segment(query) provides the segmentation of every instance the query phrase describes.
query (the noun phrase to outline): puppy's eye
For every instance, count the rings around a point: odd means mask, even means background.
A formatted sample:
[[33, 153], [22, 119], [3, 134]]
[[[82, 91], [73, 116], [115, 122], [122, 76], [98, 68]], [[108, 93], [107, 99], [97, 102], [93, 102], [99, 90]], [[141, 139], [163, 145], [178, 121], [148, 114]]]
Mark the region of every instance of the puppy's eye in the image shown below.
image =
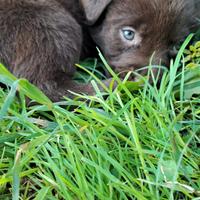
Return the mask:
[[124, 38], [125, 39], [129, 41], [130, 41], [134, 40], [135, 36], [135, 31], [131, 28], [124, 28], [120, 31], [122, 31], [122, 34]]

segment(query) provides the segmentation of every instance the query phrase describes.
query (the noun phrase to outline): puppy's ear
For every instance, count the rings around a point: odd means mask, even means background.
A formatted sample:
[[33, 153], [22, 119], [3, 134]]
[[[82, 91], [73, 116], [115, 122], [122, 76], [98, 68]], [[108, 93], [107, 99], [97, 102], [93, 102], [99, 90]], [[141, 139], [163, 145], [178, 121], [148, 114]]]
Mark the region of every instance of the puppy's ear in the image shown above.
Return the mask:
[[91, 25], [95, 23], [98, 19], [104, 10], [112, 0], [81, 0], [82, 5], [84, 10], [87, 22], [87, 24]]

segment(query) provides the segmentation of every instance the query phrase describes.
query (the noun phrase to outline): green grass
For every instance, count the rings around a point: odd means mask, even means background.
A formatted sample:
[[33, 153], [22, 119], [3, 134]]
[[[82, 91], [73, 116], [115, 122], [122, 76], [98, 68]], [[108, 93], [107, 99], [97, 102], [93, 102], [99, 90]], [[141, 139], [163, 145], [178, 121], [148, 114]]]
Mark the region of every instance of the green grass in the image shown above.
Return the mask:
[[[147, 78], [141, 78], [143, 84], [126, 82], [127, 77], [122, 82], [107, 64], [104, 58], [100, 55], [106, 69], [111, 73], [114, 79], [120, 85], [113, 92], [111, 85], [104, 94], [99, 91], [96, 83], [92, 81], [97, 93], [97, 96], [78, 95], [74, 100], [68, 99], [62, 102], [54, 104], [36, 88], [23, 79], [18, 80], [9, 73], [4, 67], [0, 66], [0, 79], [12, 88], [7, 91], [0, 89], [0, 199], [26, 200], [30, 199], [49, 200], [65, 199], [70, 200], [126, 200], [133, 199], [146, 200], [200, 199], [200, 101], [199, 97], [200, 89], [200, 56], [196, 55], [195, 59], [188, 59], [189, 52], [183, 53], [192, 36], [189, 36], [183, 44], [175, 61], [171, 62], [170, 70], [165, 70], [159, 87], [156, 86], [156, 76], [153, 84], [149, 84]], [[98, 79], [104, 75], [96, 68], [92, 68], [98, 64], [87, 60], [83, 65], [96, 74]], [[41, 104], [32, 106], [25, 106], [25, 95]], [[77, 74], [77, 79], [81, 79], [85, 82], [90, 81], [91, 77], [82, 72]], [[20, 91], [17, 99], [15, 91]], [[187, 60], [183, 59], [186, 54]], [[193, 62], [192, 66], [187, 64]]]

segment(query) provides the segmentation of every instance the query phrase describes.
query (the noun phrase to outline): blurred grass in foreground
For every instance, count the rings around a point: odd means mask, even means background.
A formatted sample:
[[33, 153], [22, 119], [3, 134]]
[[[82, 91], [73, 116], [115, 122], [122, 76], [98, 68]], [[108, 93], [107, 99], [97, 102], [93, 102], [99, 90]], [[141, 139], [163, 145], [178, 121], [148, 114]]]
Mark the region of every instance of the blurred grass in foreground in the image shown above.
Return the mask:
[[[131, 74], [131, 71], [124, 80], [120, 80], [107, 64], [104, 58], [99, 54], [106, 69], [118, 83], [118, 89], [112, 91], [112, 86], [106, 90], [107, 96], [99, 91], [96, 82], [91, 81], [96, 91], [96, 97], [78, 94], [76, 98], [53, 104], [43, 93], [24, 79], [17, 80], [1, 64], [0, 69], [0, 80], [11, 87], [8, 91], [0, 89], [0, 199], [24, 199], [46, 200], [69, 199], [91, 200], [95, 199], [106, 200], [150, 199], [154, 200], [167, 199], [200, 199], [200, 103], [199, 97], [200, 89], [200, 67], [198, 59], [188, 59], [188, 50], [185, 60], [184, 55], [185, 49], [193, 36], [189, 36], [182, 46], [175, 60], [171, 62], [170, 70], [165, 70], [159, 87], [157, 87], [157, 78], [153, 77], [153, 84], [148, 84], [148, 77], [140, 77], [143, 82], [142, 88], [140, 83], [125, 82]], [[102, 82], [97, 78], [103, 78], [104, 74], [92, 66], [97, 66], [96, 62], [86, 60], [82, 65], [95, 74], [97, 82]], [[25, 95], [41, 104], [27, 107], [25, 103]], [[92, 78], [83, 72], [76, 75], [77, 79], [82, 79], [85, 83]], [[190, 62], [194, 63], [193, 67], [185, 67]], [[16, 91], [19, 91], [19, 98], [16, 98]], [[151, 76], [151, 66], [149, 72]]]

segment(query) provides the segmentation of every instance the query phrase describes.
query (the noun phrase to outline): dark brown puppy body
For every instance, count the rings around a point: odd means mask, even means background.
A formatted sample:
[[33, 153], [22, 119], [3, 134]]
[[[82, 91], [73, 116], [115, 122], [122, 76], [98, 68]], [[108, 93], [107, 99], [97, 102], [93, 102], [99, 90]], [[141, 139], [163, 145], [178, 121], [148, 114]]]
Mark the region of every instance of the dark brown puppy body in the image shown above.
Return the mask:
[[147, 64], [152, 53], [156, 52], [154, 61], [157, 62], [161, 59], [166, 62], [168, 53], [169, 47], [179, 40], [187, 34], [191, 25], [189, 21], [192, 17], [193, 13], [193, 0], [127, 0], [123, 1], [119, 0], [83, 0], [0, 0], [0, 61], [13, 72], [16, 76], [26, 78], [40, 88], [54, 101], [60, 100], [62, 96], [68, 95], [68, 90], [79, 92], [91, 93], [92, 89], [90, 85], [81, 85], [72, 81], [72, 77], [75, 71], [74, 64], [78, 62], [81, 56], [84, 57], [89, 55], [94, 52], [94, 46], [93, 41], [99, 46], [112, 66], [118, 71], [130, 70]]
[[[52, 100], [56, 101], [66, 94], [68, 89], [75, 89], [76, 91], [87, 90], [85, 88], [75, 84], [70, 80], [75, 71], [74, 64], [78, 62], [81, 54], [82, 38], [82, 29], [78, 21], [73, 17], [72, 12], [68, 12], [59, 2], [52, 0], [0, 0], [0, 56], [1, 62], [5, 65], [18, 77], [26, 78], [33, 83], [42, 89]], [[70, 7], [70, 11], [76, 12], [75, 7], [76, 9], [75, 1], [73, 0], [73, 4], [65, 4]]]

